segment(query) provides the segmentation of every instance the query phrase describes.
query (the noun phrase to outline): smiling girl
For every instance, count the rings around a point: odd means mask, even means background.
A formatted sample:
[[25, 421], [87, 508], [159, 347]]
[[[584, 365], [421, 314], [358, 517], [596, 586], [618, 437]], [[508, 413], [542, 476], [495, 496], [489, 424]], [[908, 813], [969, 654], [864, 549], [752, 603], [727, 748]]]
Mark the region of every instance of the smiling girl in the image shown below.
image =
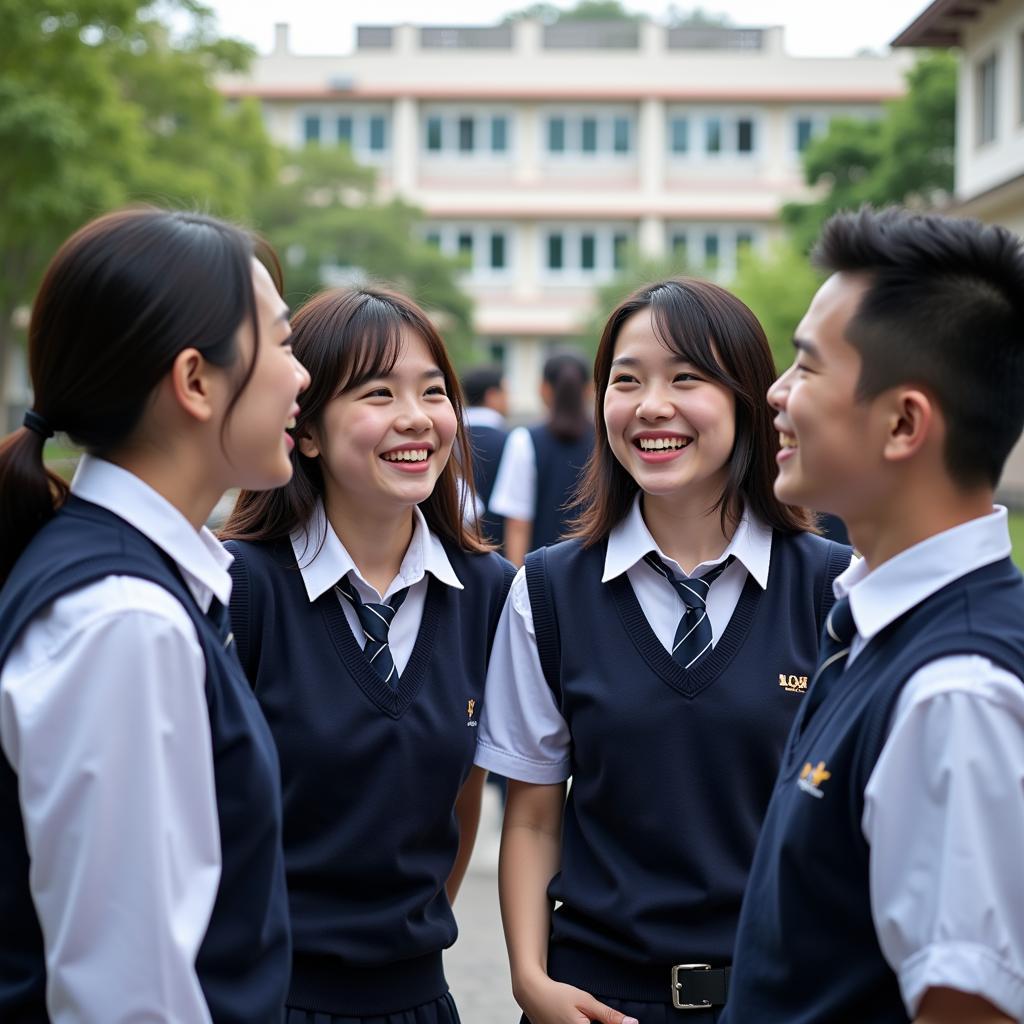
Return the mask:
[[749, 309], [726, 291], [708, 282], [678, 278], [640, 289], [613, 311], [596, 356], [597, 440], [580, 492], [584, 508], [573, 539], [531, 554], [515, 581], [495, 641], [476, 763], [510, 778], [501, 857], [502, 908], [516, 997], [532, 1024], [712, 1022], [725, 1002], [732, 944], [747, 872], [787, 732], [816, 659], [819, 629], [831, 602], [830, 581], [850, 563], [850, 550], [806, 532], [811, 522], [802, 511], [779, 504], [772, 491], [777, 440], [765, 394], [775, 374], [764, 333]]
[[[292, 355], [287, 308], [247, 234], [212, 217], [137, 208], [111, 214], [83, 227], [56, 253], [33, 305], [28, 344], [35, 406], [0, 449], [0, 649], [0, 1020], [66, 1023], [110, 1021], [279, 1022], [287, 986], [290, 955], [281, 835], [279, 769], [273, 741], [232, 649], [225, 608], [231, 590], [230, 557], [203, 524], [228, 487], [275, 488], [291, 477], [289, 425], [308, 376]], [[44, 469], [43, 445], [57, 430], [85, 449], [70, 487]]]
[[292, 483], [272, 495], [242, 494], [224, 533], [234, 539], [236, 594], [231, 611], [241, 658], [278, 744], [283, 775], [286, 865], [295, 950], [287, 1021], [292, 1024], [372, 1018], [375, 1024], [451, 1024], [459, 1019], [443, 974], [441, 954], [457, 937], [451, 907], [474, 840], [483, 772], [472, 767], [491, 643], [513, 568], [467, 531], [460, 506], [457, 466], [469, 466], [458, 386], [442, 341], [426, 315], [411, 301], [390, 291], [361, 289], [326, 292], [313, 298], [294, 318], [295, 351], [314, 377], [296, 426], [298, 463]]

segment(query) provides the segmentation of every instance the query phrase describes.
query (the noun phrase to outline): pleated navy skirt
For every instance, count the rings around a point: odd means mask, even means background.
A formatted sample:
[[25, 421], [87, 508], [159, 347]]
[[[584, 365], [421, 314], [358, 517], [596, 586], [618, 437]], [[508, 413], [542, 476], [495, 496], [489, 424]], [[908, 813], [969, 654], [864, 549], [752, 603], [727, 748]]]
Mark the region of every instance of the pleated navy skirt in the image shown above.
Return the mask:
[[286, 1008], [285, 1024], [461, 1024], [456, 1005], [449, 991], [442, 996], [423, 1004], [401, 1011], [382, 1015], [364, 1016], [342, 1016], [293, 1008]]

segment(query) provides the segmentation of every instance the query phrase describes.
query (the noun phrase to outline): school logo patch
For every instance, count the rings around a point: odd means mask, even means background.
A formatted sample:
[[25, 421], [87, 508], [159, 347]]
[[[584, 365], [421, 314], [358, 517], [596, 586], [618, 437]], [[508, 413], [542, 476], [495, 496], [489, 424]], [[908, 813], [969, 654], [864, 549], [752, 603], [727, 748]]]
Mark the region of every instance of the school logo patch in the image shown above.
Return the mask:
[[824, 761], [819, 761], [815, 767], [809, 762], [805, 763], [797, 783], [801, 790], [818, 799], [823, 797], [824, 793], [821, 787], [831, 777], [831, 773], [826, 768]]
[[467, 727], [477, 727], [478, 723], [474, 718], [476, 703], [476, 699], [468, 699], [467, 704]]
[[778, 676], [779, 682], [779, 686], [788, 692], [793, 693], [802, 694], [806, 692], [808, 685], [808, 677], [805, 675], [801, 676], [790, 674], [780, 673]]

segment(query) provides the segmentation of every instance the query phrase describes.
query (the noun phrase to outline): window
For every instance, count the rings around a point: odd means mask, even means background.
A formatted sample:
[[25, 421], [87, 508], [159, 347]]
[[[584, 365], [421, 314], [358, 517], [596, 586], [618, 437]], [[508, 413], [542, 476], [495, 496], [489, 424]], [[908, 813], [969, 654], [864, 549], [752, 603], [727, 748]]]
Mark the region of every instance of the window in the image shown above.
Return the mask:
[[548, 150], [551, 152], [564, 152], [565, 148], [565, 119], [558, 117], [548, 119]]
[[628, 118], [624, 117], [615, 117], [613, 121], [613, 150], [617, 153], [626, 153], [630, 151], [630, 122]]
[[795, 123], [796, 138], [795, 139], [795, 147], [798, 153], [802, 153], [807, 149], [814, 135], [814, 127], [813, 120], [809, 117], [798, 117]]
[[460, 152], [472, 152], [474, 149], [474, 119], [471, 117], [460, 117], [458, 120], [458, 148]]
[[309, 115], [304, 118], [303, 138], [306, 143], [318, 143], [321, 138], [321, 118], [317, 115]]
[[689, 148], [689, 122], [687, 118], [676, 117], [671, 120], [670, 131], [671, 149], [673, 153], [687, 153]]
[[491, 269], [498, 270], [505, 269], [506, 265], [506, 235], [502, 232], [492, 232], [490, 236], [490, 265]]
[[339, 116], [336, 120], [336, 135], [338, 144], [343, 143], [351, 146], [353, 137], [353, 123], [352, 116]]
[[742, 230], [736, 232], [736, 246], [737, 252], [745, 249], [749, 249], [753, 244], [753, 234], [749, 231]]
[[997, 84], [998, 64], [996, 55], [992, 54], [978, 65], [976, 80], [977, 88], [977, 141], [979, 145], [994, 141], [997, 134]]
[[369, 147], [371, 151], [376, 152], [384, 151], [386, 148], [386, 126], [385, 117], [378, 115], [370, 116], [369, 123]]
[[559, 270], [563, 268], [563, 236], [559, 233], [553, 233], [548, 235], [547, 244], [547, 265], [549, 269], [555, 270]]
[[674, 233], [671, 238], [671, 248], [672, 260], [677, 269], [686, 267], [688, 263], [688, 240], [686, 234], [682, 233]]
[[704, 235], [704, 258], [705, 266], [709, 268], [714, 268], [718, 266], [720, 248], [719, 241], [719, 237], [717, 233], [709, 232]]
[[473, 252], [473, 236], [471, 232], [463, 231], [457, 235], [457, 250], [459, 254], [467, 254], [471, 256]]
[[584, 270], [593, 270], [596, 265], [596, 251], [595, 236], [591, 233], [587, 233], [580, 236], [580, 267]]
[[506, 152], [508, 143], [507, 135], [508, 122], [506, 116], [495, 116], [491, 118], [491, 150], [494, 152]]
[[435, 230], [430, 230], [424, 235], [424, 240], [427, 244], [436, 249], [441, 249], [441, 235], [439, 231]]
[[581, 150], [586, 153], [593, 153], [597, 151], [597, 141], [598, 137], [597, 126], [597, 122], [595, 118], [587, 117], [582, 119], [581, 124]]
[[710, 117], [705, 120], [705, 152], [709, 153], [720, 153], [722, 148], [722, 122], [720, 118], [716, 117]]
[[754, 124], [752, 118], [741, 118], [736, 121], [737, 127], [737, 151], [740, 153], [752, 153], [754, 149]]
[[612, 264], [614, 270], [621, 270], [625, 268], [628, 242], [628, 236], [623, 233], [615, 233], [613, 237], [612, 254]]
[[441, 150], [443, 145], [443, 136], [442, 131], [443, 127], [441, 118], [437, 116], [432, 116], [427, 119], [427, 150], [433, 152], [437, 152]]

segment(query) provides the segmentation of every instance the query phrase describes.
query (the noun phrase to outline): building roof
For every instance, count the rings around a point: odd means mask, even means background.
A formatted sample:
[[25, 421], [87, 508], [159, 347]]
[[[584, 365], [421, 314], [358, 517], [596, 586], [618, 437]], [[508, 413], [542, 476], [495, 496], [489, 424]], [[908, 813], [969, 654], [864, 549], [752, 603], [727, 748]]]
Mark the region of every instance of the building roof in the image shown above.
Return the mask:
[[963, 29], [996, 0], [934, 0], [917, 18], [891, 42], [893, 47], [945, 47], [961, 45]]

